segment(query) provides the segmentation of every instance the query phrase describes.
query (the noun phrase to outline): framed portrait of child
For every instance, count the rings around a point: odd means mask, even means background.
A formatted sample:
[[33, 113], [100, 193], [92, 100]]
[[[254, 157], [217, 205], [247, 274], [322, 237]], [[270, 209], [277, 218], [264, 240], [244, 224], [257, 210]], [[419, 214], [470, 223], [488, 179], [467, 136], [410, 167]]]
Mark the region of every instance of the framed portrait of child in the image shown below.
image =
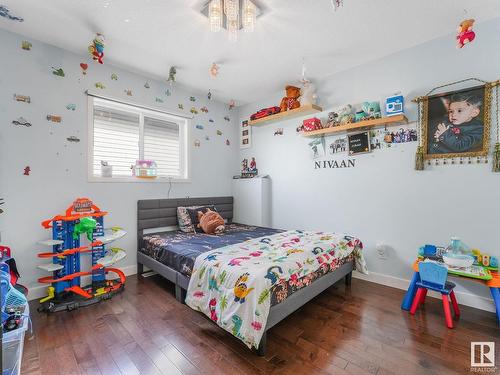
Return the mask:
[[427, 97], [423, 102], [422, 120], [424, 157], [428, 159], [466, 157], [487, 157], [490, 140], [490, 115], [491, 89], [490, 85], [481, 85]]

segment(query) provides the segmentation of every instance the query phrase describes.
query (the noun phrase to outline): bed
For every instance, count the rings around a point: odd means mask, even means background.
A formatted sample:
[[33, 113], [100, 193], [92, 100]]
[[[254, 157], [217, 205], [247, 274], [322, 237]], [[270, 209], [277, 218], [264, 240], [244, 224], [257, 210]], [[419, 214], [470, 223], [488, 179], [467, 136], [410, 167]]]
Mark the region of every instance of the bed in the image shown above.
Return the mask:
[[[240, 245], [257, 241], [261, 238], [285, 237], [290, 233], [277, 229], [251, 226], [232, 223], [233, 213], [233, 197], [209, 197], [205, 198], [155, 199], [138, 201], [138, 249], [137, 256], [138, 274], [142, 274], [145, 266], [154, 271], [175, 284], [176, 299], [184, 304], [195, 261], [203, 261], [199, 254], [221, 254], [217, 249]], [[297, 283], [290, 280], [274, 284], [270, 289], [268, 316], [267, 313], [264, 328], [259, 334], [257, 351], [260, 356], [265, 355], [267, 331], [282, 320], [338, 281], [345, 278], [346, 286], [350, 284], [355, 262], [354, 254], [341, 258], [331, 269], [320, 269], [307, 275], [306, 281]], [[155, 230], [159, 228], [171, 228], [177, 226], [177, 206], [214, 205], [217, 210], [228, 223], [226, 233], [222, 235], [188, 234], [175, 230]]]

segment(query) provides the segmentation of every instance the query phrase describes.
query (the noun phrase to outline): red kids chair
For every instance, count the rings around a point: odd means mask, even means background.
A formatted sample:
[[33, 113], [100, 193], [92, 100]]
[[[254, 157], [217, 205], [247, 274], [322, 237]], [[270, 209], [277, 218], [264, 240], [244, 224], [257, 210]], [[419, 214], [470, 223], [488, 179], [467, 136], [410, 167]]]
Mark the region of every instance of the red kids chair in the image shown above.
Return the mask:
[[442, 297], [443, 307], [445, 315], [446, 324], [449, 329], [453, 328], [453, 324], [448, 296], [449, 295], [451, 300], [454, 312], [456, 318], [460, 317], [460, 313], [458, 305], [453, 289], [456, 285], [454, 283], [447, 281], [447, 268], [443, 265], [432, 262], [420, 262], [419, 267], [420, 281], [415, 284], [418, 288], [410, 310], [410, 314], [414, 315], [419, 305], [424, 303], [426, 295], [428, 290], [433, 290], [441, 293]]

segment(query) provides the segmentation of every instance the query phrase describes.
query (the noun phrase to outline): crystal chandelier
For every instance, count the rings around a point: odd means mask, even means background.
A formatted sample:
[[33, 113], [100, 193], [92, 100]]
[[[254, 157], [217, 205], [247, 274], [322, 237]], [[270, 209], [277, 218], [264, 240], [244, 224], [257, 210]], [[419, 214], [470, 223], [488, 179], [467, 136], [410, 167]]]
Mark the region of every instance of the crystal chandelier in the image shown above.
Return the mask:
[[210, 28], [212, 32], [218, 32], [223, 28], [227, 29], [229, 34], [229, 40], [235, 42], [238, 38], [238, 33], [241, 28], [246, 32], [254, 32], [257, 16], [260, 15], [260, 10], [252, 0], [210, 0], [202, 12], [208, 16], [209, 20]]

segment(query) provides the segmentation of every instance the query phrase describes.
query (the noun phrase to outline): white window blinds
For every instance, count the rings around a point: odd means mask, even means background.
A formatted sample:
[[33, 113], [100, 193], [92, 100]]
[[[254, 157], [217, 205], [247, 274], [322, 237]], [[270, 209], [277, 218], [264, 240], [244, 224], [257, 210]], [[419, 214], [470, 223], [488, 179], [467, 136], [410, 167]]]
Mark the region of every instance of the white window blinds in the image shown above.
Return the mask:
[[163, 113], [119, 103], [105, 99], [92, 97], [92, 109], [90, 114], [92, 117], [91, 142], [92, 140], [90, 169], [93, 177], [102, 177], [101, 162], [105, 162], [112, 167], [112, 178], [133, 178], [132, 166], [136, 164], [136, 160], [155, 160], [157, 167], [157, 176], [181, 179], [187, 179], [187, 156], [186, 152], [187, 126], [186, 119]]

